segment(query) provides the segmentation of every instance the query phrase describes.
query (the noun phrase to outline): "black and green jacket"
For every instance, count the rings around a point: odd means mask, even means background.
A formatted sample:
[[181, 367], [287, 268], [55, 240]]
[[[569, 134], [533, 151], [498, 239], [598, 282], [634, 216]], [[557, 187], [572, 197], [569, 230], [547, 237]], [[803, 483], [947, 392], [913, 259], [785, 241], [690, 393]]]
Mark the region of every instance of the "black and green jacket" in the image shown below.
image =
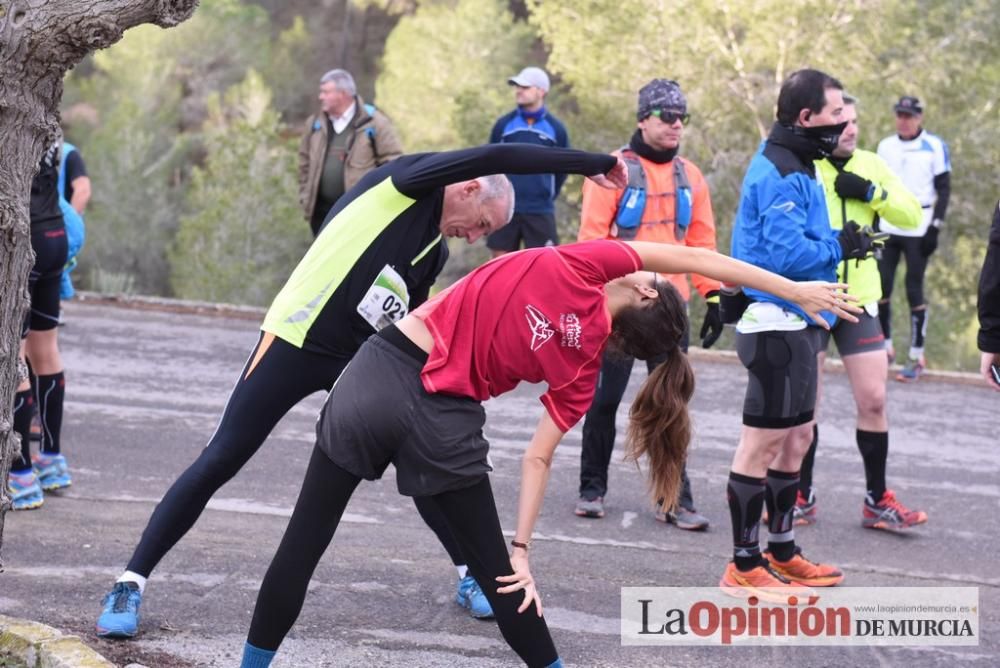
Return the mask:
[[272, 303], [261, 328], [299, 348], [327, 354], [352, 356], [374, 329], [357, 311], [357, 306], [387, 264], [405, 281], [410, 299], [410, 310], [426, 300], [431, 286], [447, 260], [447, 246], [439, 230], [446, 185], [492, 174], [571, 173], [590, 175], [607, 173], [615, 164], [615, 156], [520, 144], [498, 144], [448, 152], [405, 155], [371, 172], [336, 202], [321, 232]]

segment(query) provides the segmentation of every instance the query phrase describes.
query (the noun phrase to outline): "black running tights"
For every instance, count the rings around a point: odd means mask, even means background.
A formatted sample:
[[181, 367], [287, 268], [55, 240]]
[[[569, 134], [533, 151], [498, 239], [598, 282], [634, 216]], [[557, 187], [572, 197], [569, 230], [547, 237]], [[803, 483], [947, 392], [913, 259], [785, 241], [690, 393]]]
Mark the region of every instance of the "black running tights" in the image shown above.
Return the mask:
[[[250, 645], [267, 650], [276, 650], [298, 617], [314, 570], [333, 537], [345, 508], [360, 479], [336, 465], [317, 446], [314, 450], [294, 511], [276, 554], [267, 571], [259, 593], [248, 637]], [[528, 666], [541, 668], [554, 662], [558, 656], [544, 619], [538, 617], [533, 606], [520, 615], [516, 609], [524, 599], [521, 593], [497, 594], [496, 576], [512, 574], [506, 543], [502, 533], [488, 476], [471, 487], [424, 498], [427, 503], [440, 511], [466, 559], [471, 573], [481, 585], [493, 608], [501, 633], [507, 642]]]
[[194, 524], [215, 492], [238, 472], [258, 450], [275, 426], [288, 411], [310, 394], [330, 388], [347, 363], [348, 359], [305, 352], [276, 337], [248, 376], [247, 372], [264, 340], [263, 336], [253, 350], [233, 389], [215, 432], [196, 460], [176, 480], [156, 507], [128, 565], [128, 569], [147, 577], [162, 558]]

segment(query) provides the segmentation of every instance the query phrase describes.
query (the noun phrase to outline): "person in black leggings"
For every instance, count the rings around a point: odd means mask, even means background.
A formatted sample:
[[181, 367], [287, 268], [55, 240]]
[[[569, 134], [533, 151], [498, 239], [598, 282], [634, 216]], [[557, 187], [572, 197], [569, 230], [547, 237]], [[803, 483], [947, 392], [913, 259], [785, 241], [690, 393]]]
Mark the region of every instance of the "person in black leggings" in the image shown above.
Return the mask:
[[[604, 346], [639, 359], [664, 358], [639, 391], [631, 411], [629, 457], [649, 459], [652, 498], [676, 498], [690, 434], [687, 404], [693, 392], [693, 373], [679, 345], [688, 325], [685, 305], [673, 285], [657, 281], [657, 274], [693, 271], [733, 283], [757, 286], [801, 303], [812, 318], [821, 307], [851, 317], [839, 307], [830, 284], [799, 285], [704, 249], [653, 243], [599, 240], [523, 251], [489, 261], [397, 323], [369, 338], [335, 384], [320, 415], [314, 452], [288, 528], [262, 582], [240, 668], [267, 668], [299, 614], [314, 570], [333, 537], [349, 499], [362, 479], [377, 480], [392, 462], [399, 493], [421, 499], [440, 514], [493, 608], [502, 635], [528, 667], [555, 668], [563, 666], [544, 620], [541, 599], [528, 565], [530, 540], [540, 509], [556, 445], [591, 405]], [[489, 480], [488, 444], [482, 432], [486, 417], [481, 401], [513, 389], [522, 380], [548, 383], [540, 402], [546, 407], [524, 455], [513, 552], [508, 556]], [[623, 183], [628, 170], [618, 162], [611, 178]]]
[[[501, 174], [546, 171], [601, 175], [616, 165], [616, 159], [605, 154], [514, 144], [485, 146], [457, 151], [403, 156], [369, 173], [330, 210], [323, 229], [270, 307], [261, 327], [262, 333], [235, 386], [215, 433], [196, 461], [177, 479], [157, 506], [124, 573], [106, 596], [95, 630], [101, 637], [128, 638], [137, 634], [143, 586], [158, 562], [195, 523], [212, 495], [248, 462], [281, 418], [303, 398], [316, 391], [329, 390], [368, 335], [401, 318], [425, 300], [448, 255], [446, 237], [463, 237], [470, 243], [509, 222], [514, 197], [509, 181]], [[416, 502], [463, 576], [465, 560], [432, 507]], [[475, 579], [464, 577], [459, 582], [458, 600], [479, 617], [491, 614]]]
[[[65, 381], [58, 343], [59, 292], [62, 270], [66, 262], [68, 246], [63, 217], [59, 207], [58, 178], [59, 151], [56, 143], [43, 154], [38, 173], [32, 181], [30, 204], [31, 244], [36, 258], [29, 275], [30, 310], [24, 321], [20, 359], [21, 368], [26, 370], [25, 355], [31, 360], [32, 384], [26, 373], [19, 381], [14, 400], [13, 428], [21, 437], [21, 453], [12, 463], [7, 482], [15, 511], [37, 508], [44, 504], [43, 489], [50, 491], [70, 486], [71, 480], [66, 461], [60, 450], [60, 438], [63, 410]], [[42, 430], [38, 455], [32, 459], [30, 452], [30, 426], [37, 403]]]

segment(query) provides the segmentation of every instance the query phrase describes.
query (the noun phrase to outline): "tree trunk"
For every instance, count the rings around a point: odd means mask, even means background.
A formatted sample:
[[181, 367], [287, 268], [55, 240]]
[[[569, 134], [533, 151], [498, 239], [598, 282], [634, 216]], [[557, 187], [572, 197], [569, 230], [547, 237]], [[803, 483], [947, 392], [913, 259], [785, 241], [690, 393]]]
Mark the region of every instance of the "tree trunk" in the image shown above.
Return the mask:
[[13, 399], [17, 384], [23, 376], [18, 364], [21, 327], [28, 306], [27, 279], [34, 257], [30, 244], [29, 201], [31, 184], [43, 151], [59, 137], [59, 110], [65, 73], [91, 52], [115, 44], [126, 29], [148, 22], [167, 29], [191, 17], [199, 0], [0, 0], [0, 571], [3, 567], [2, 553], [4, 521], [10, 502], [6, 484], [13, 454], [20, 449], [20, 440], [12, 428]]

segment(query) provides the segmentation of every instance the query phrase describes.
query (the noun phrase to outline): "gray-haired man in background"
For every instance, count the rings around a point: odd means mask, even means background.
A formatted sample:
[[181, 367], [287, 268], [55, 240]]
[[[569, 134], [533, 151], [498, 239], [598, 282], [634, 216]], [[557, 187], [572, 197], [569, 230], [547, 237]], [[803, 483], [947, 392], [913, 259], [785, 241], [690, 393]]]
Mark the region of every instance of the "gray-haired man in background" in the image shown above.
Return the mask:
[[309, 117], [299, 150], [299, 202], [315, 237], [329, 210], [344, 193], [355, 185], [367, 172], [400, 156], [403, 150], [395, 129], [389, 119], [372, 105], [367, 103], [357, 94], [354, 80], [350, 73], [341, 69], [327, 71], [321, 78], [318, 97], [322, 111]]

